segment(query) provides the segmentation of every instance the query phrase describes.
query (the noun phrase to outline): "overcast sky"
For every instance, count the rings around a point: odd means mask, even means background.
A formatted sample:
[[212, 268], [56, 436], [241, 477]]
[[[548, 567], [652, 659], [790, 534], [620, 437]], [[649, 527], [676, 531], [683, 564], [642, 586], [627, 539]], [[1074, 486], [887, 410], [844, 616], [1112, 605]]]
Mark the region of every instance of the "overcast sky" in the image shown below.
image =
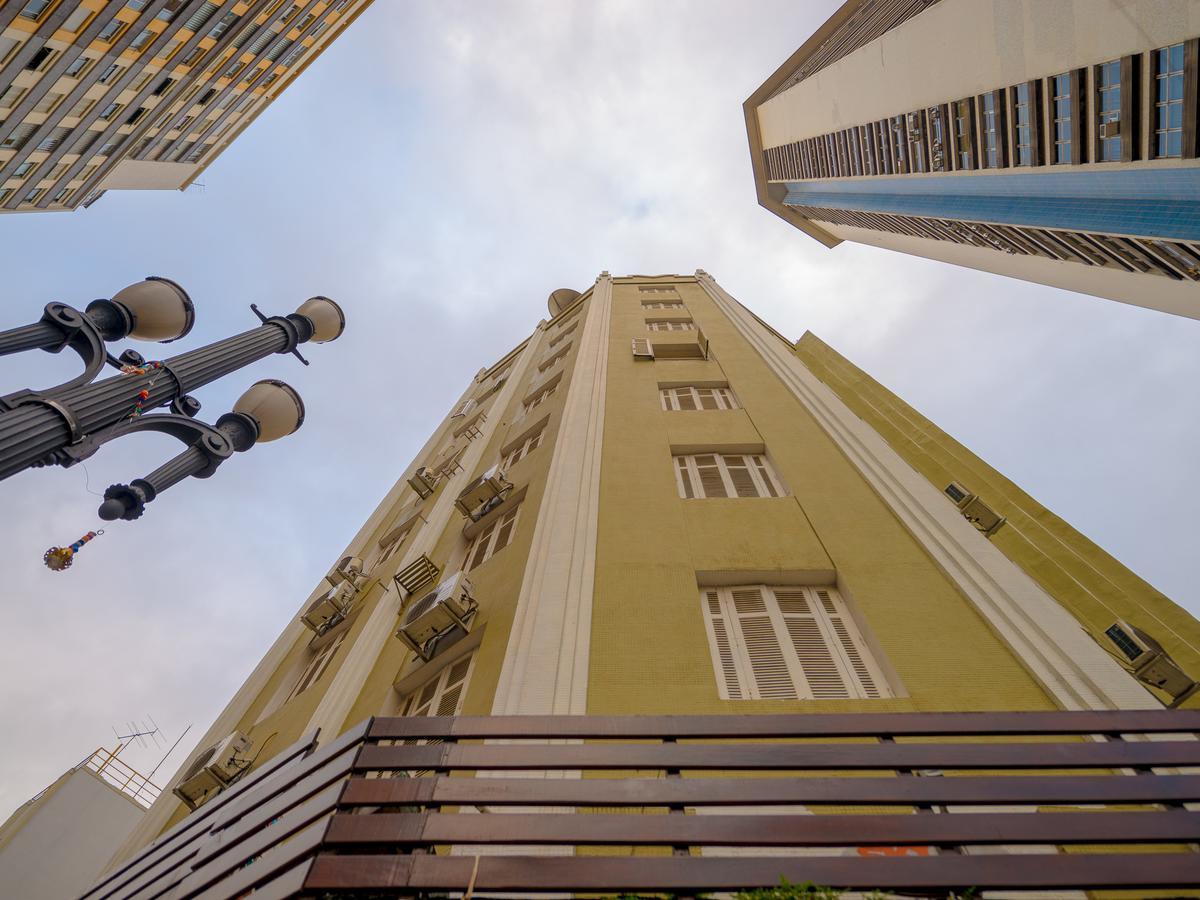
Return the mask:
[[[95, 510], [105, 486], [145, 475], [179, 448], [168, 438], [140, 435], [107, 446], [83, 468], [32, 470], [1, 484], [0, 566], [6, 649], [0, 656], [0, 819], [94, 749], [114, 743], [113, 727], [152, 715], [171, 742], [191, 723], [193, 731], [155, 777], [161, 784], [198, 739], [480, 367], [497, 359], [533, 329], [554, 287], [586, 288], [603, 269], [619, 274], [708, 271], [730, 292], [789, 337], [812, 330], [1178, 602], [1200, 612], [1195, 513], [1198, 503], [1200, 322], [855, 245], [828, 250], [756, 206], [740, 103], [838, 6], [838, 2], [466, 2], [415, 3], [379, 0], [186, 192], [110, 192], [88, 211], [0, 216], [0, 262], [6, 275], [0, 329], [35, 320], [51, 299], [82, 305], [152, 273], [177, 279], [196, 301], [197, 325], [187, 339], [166, 349], [132, 344], [151, 358], [171, 355], [255, 326], [249, 303], [283, 314], [314, 293], [337, 298], [348, 313], [347, 334], [335, 344], [306, 348], [312, 367], [276, 356], [197, 392], [211, 422], [259, 377], [283, 378], [302, 392], [308, 416], [299, 433], [232, 459], [211, 480], [184, 482], [160, 496], [138, 522], [113, 524], [61, 574], [43, 568], [41, 554], [99, 525]], [[75, 358], [28, 354], [0, 360], [0, 392], [64, 381], [78, 368]], [[148, 771], [162, 751], [135, 749], [127, 759]]]

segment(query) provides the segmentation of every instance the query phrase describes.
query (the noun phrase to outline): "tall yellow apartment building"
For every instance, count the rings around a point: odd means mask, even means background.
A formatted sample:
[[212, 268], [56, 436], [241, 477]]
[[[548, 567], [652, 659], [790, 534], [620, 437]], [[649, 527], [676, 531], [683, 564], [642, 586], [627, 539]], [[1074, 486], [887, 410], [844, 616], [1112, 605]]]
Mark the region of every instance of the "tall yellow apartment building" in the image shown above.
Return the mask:
[[126, 857], [220, 793], [221, 781], [202, 777], [212, 748], [234, 734], [236, 755], [258, 767], [317, 727], [324, 745], [370, 716], [621, 714], [712, 714], [1157, 709], [1171, 698], [1147, 689], [1120, 664], [1105, 630], [1120, 619], [1157, 638], [1185, 670], [1200, 672], [1197, 622], [815, 338], [791, 343], [758, 319], [702, 270], [693, 275], [601, 276], [583, 294], [562, 288], [549, 297], [549, 314], [520, 345], [476, 375], [401, 478], [342, 552], [229, 704], [123, 850]]

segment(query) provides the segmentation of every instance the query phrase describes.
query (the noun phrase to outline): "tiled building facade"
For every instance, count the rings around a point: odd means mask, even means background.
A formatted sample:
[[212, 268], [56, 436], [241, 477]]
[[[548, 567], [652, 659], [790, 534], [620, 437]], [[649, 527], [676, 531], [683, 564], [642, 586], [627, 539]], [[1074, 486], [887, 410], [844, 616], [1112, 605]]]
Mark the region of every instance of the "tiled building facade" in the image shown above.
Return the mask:
[[[849, 378], [833, 352], [784, 339], [743, 307], [704, 272], [691, 276], [601, 276], [585, 292], [555, 291], [548, 318], [522, 344], [477, 374], [398, 481], [313, 592], [208, 732], [171, 787], [180, 787], [200, 753], [236, 731], [246, 736], [245, 758], [259, 765], [317, 727], [323, 744], [371, 716], [453, 715], [686, 714], [1155, 708], [1162, 705], [1102, 648], [1105, 617], [1112, 609], [1158, 636], [1187, 665], [1197, 658], [1200, 630], [1193, 619], [1091, 545], [1076, 548], [1129, 589], [1123, 601], [1096, 605], [1097, 582], [1073, 577], [1074, 557], [1027, 552], [1025, 523], [989, 535], [967, 518], [894, 434], [904, 416], [863, 417], [876, 394]], [[131, 853], [189, 813], [168, 790], [126, 848]], [[1016, 501], [974, 463], [954, 472], [1018, 519]], [[453, 601], [440, 631], [422, 625], [440, 597]], [[1036, 503], [1021, 494], [1021, 514], [1038, 515]], [[666, 316], [688, 327], [658, 329]]]
[[90, 205], [108, 189], [183, 189], [370, 4], [370, 0], [70, 0], [13, 0], [0, 5], [0, 212], [55, 211]]
[[829, 246], [850, 239], [1193, 317], [1200, 316], [1200, 167], [1196, 135], [1200, 107], [1200, 7], [1184, 0], [1148, 5], [1119, 0], [1030, 0], [1010, 4], [984, 0], [850, 0], [746, 102], [745, 111], [760, 203]]

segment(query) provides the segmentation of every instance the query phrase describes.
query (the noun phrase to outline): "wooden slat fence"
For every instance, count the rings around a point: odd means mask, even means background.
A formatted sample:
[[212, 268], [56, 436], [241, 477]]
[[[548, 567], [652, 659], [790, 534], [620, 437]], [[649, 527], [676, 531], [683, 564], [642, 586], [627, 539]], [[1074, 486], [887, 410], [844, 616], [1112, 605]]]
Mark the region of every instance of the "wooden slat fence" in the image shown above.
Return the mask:
[[[1200, 884], [1200, 815], [1186, 806], [1200, 801], [1200, 776], [1185, 772], [1200, 765], [1200, 710], [1157, 711], [834, 714], [765, 716], [373, 718], [320, 749], [314, 736], [301, 741], [210, 802], [93, 887], [86, 900], [218, 898], [334, 897], [376, 892], [398, 896], [461, 891], [531, 894], [725, 891], [807, 881], [843, 888], [924, 891], [1075, 888], [1196, 889]], [[650, 848], [649, 855], [630, 855], [631, 848]]]

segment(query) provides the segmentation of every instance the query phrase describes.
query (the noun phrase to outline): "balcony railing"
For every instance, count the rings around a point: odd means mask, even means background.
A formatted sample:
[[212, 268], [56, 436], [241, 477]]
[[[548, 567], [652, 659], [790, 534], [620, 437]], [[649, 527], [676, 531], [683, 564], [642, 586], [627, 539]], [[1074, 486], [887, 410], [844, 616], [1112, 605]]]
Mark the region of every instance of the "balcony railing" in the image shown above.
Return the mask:
[[130, 797], [140, 805], [148, 808], [159, 796], [161, 788], [117, 757], [116, 752], [100, 748], [76, 768], [85, 768]]
[[334, 897], [376, 892], [409, 897], [427, 892], [596, 893], [727, 891], [805, 881], [842, 888], [937, 892], [1005, 889], [1175, 889], [1200, 887], [1200, 815], [1184, 806], [1200, 799], [1200, 776], [1177, 772], [1200, 764], [1200, 711], [1150, 711], [832, 714], [759, 716], [379, 718], [367, 721], [320, 750], [311, 739], [295, 744], [193, 814], [87, 893], [87, 898], [231, 898]]

